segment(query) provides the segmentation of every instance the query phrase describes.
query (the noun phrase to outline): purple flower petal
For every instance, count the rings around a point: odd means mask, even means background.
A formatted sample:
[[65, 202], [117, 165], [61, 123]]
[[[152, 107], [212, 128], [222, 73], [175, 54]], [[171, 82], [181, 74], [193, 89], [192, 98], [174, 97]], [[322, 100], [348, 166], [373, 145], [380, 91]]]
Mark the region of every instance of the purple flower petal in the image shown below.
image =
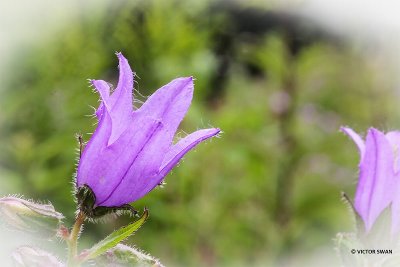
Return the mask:
[[[118, 182], [110, 193], [98, 204], [104, 206], [118, 206], [135, 201], [144, 195], [140, 195], [144, 188], [148, 186], [148, 185], [157, 174], [165, 154], [170, 144], [165, 139], [165, 131], [166, 129], [165, 124], [157, 120], [160, 126], [151, 133], [146, 140], [138, 140], [142, 147], [140, 151], [134, 151], [135, 158], [130, 163], [127, 170], [124, 175], [120, 175]], [[145, 117], [148, 121], [150, 119], [139, 110], [134, 114], [139, 118]], [[142, 127], [138, 129], [138, 125], [143, 125], [140, 123], [134, 123], [133, 128], [137, 131], [143, 131]], [[126, 143], [118, 139], [115, 143]], [[127, 134], [132, 134], [127, 131]]]
[[113, 130], [109, 142], [110, 145], [115, 141], [131, 122], [131, 115], [133, 111], [133, 92], [132, 94], [133, 86], [133, 74], [128, 62], [121, 53], [117, 54], [119, 61], [119, 80], [118, 85], [116, 89], [110, 97], [111, 114], [113, 125]]
[[[112, 191], [99, 205], [106, 206], [118, 206], [135, 201], [143, 196], [158, 184], [154, 184], [154, 178], [156, 177], [166, 150], [168, 148], [168, 144], [163, 141], [163, 128], [165, 128], [164, 124], [156, 131], [152, 132], [152, 136], [147, 139], [146, 142], [142, 142], [142, 150], [137, 153], [135, 158], [132, 162], [125, 174], [120, 176], [119, 183]], [[152, 187], [148, 190], [147, 190], [148, 187]]]
[[168, 173], [179, 161], [186, 153], [195, 147], [199, 143], [220, 133], [220, 129], [216, 128], [209, 129], [202, 129], [190, 134], [178, 142], [170, 148], [165, 157], [161, 166], [159, 175], [159, 179], [156, 183], [160, 183], [161, 181]]
[[[145, 147], [154, 134], [162, 128], [160, 121], [144, 116], [135, 116], [125, 132], [111, 145], [104, 147], [100, 150], [90, 150], [90, 147], [85, 149], [85, 153], [82, 157], [80, 166], [78, 169], [78, 186], [86, 184], [96, 193], [96, 204], [99, 204], [106, 200], [119, 184], [137, 158], [139, 154], [145, 151]], [[147, 170], [153, 168], [157, 170], [159, 165], [154, 167], [147, 165]], [[136, 125], [141, 125], [140, 129]]]
[[394, 171], [397, 172], [400, 170], [400, 132], [398, 131], [391, 131], [386, 134], [386, 137], [389, 142], [391, 145], [394, 155]]
[[386, 138], [391, 144], [394, 155], [394, 161], [395, 181], [396, 185], [394, 186], [394, 190], [392, 204], [392, 235], [397, 235], [400, 231], [400, 153], [400, 131], [391, 131], [386, 134]]
[[113, 93], [110, 98], [110, 104], [113, 109], [121, 106], [127, 110], [132, 112], [133, 93], [132, 95], [134, 74], [132, 71], [127, 60], [121, 53], [116, 53], [119, 60], [119, 79], [117, 87]]
[[364, 142], [360, 136], [350, 128], [346, 127], [341, 127], [340, 130], [346, 134], [351, 138], [353, 139], [353, 140], [357, 146], [359, 150], [361, 157], [361, 162], [363, 157], [363, 156], [365, 152], [365, 146]]
[[[83, 151], [79, 164], [77, 172], [77, 185], [81, 186], [88, 183], [89, 176], [81, 174], [88, 173], [88, 170], [92, 169], [97, 162], [102, 151], [107, 147], [109, 138], [111, 134], [112, 130], [112, 126], [111, 117], [109, 113], [108, 109], [104, 108], [101, 115], [100, 120], [96, 129], [94, 133]], [[108, 97], [106, 90], [106, 82], [99, 80], [97, 81], [92, 81], [93, 84], [98, 91], [105, 104], [108, 107], [107, 101]]]
[[[91, 82], [92, 84], [99, 93], [101, 97], [101, 99], [105, 99], [105, 101], [108, 101], [110, 92], [110, 87], [107, 82], [106, 82], [102, 80], [91, 80]], [[104, 104], [102, 100], [98, 108], [95, 113], [98, 119], [100, 120], [102, 115], [103, 115]]]
[[[188, 78], [178, 78], [158, 90], [152, 95], [148, 99], [139, 110], [133, 113], [138, 116], [142, 116], [151, 117], [162, 122], [164, 126], [155, 132], [144, 146], [142, 151], [137, 156], [124, 176], [122, 177], [117, 185], [105, 199], [98, 204], [105, 206], [116, 206], [131, 202], [141, 197], [157, 185], [155, 181], [161, 164], [165, 154], [168, 150], [177, 129], [187, 110], [190, 105], [193, 93], [193, 80], [191, 76]], [[136, 127], [141, 124], [136, 124]]]
[[171, 144], [176, 131], [180, 123], [184, 117], [191, 103], [194, 85], [192, 77], [187, 77], [185, 78], [178, 78], [165, 85], [148, 98], [146, 102], [141, 106], [139, 110], [149, 117], [157, 118], [163, 122], [165, 126], [165, 141]]
[[133, 102], [133, 96], [132, 92], [133, 88], [133, 74], [127, 60], [121, 53], [117, 53], [119, 61], [119, 81], [116, 90], [109, 96], [110, 89], [108, 84], [104, 81], [99, 80], [95, 81], [92, 81], [92, 83], [100, 94], [103, 100], [96, 112], [96, 115], [99, 119], [103, 112], [104, 106], [104, 101], [108, 101], [110, 115], [111, 115], [113, 125], [112, 129], [112, 133], [109, 140], [109, 144], [111, 144], [115, 141], [131, 122], [133, 107], [132, 100]]
[[[132, 202], [144, 196], [161, 182], [164, 177], [190, 149], [194, 148], [197, 144], [219, 133], [220, 129], [204, 129], [191, 134], [179, 141], [176, 145], [172, 146], [166, 155], [159, 153], [157, 153], [159, 149], [159, 144], [154, 135], [146, 145], [142, 152], [137, 158], [118, 187], [113, 192], [108, 199], [100, 204], [106, 206], [118, 206], [123, 204]], [[160, 169], [160, 162], [164, 159], [163, 164]], [[159, 169], [155, 169], [156, 165]]]
[[383, 133], [375, 129], [371, 128], [368, 132], [366, 139], [364, 157], [360, 165], [360, 175], [355, 197], [355, 207], [357, 211], [363, 219], [366, 226], [366, 230], [369, 231], [376, 219], [385, 208], [391, 203], [392, 197], [392, 191], [394, 187], [393, 158], [393, 152], [390, 144]]
[[[101, 98], [101, 103], [103, 104], [107, 104], [108, 106], [108, 110], [110, 113], [111, 109], [111, 108], [109, 104], [109, 99], [110, 87], [107, 82], [106, 82], [102, 80], [91, 80], [92, 85], [94, 86], [97, 91], [98, 91]], [[99, 115], [103, 115], [101, 114], [103, 113], [99, 114]], [[102, 116], [98, 117], [100, 118]]]
[[395, 185], [394, 186], [393, 192], [392, 209], [392, 227], [391, 231], [392, 235], [397, 235], [400, 231], [400, 172], [399, 172], [395, 174], [394, 180]]

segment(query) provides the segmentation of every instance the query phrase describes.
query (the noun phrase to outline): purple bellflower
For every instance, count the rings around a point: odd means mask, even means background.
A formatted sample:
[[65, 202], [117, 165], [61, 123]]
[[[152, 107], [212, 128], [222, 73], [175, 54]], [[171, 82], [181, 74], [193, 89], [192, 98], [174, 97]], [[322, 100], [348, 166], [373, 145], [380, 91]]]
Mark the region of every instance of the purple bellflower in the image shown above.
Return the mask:
[[91, 80], [92, 84], [99, 94], [101, 99], [100, 105], [96, 111], [98, 125], [83, 152], [78, 166], [76, 182], [78, 188], [88, 185], [95, 197], [93, 207], [120, 207], [141, 198], [162, 182], [164, 178], [187, 152], [203, 141], [217, 135], [221, 131], [217, 128], [203, 129], [192, 133], [174, 144], [173, 139], [180, 123], [184, 117], [191, 103], [194, 86], [192, 77], [177, 78], [159, 89], [138, 109], [133, 108], [133, 80], [134, 76], [127, 60], [121, 53], [116, 53], [119, 60], [119, 80], [116, 88], [111, 94], [109, 84], [101, 80]]
[[391, 235], [399, 233], [400, 227], [400, 196], [399, 192], [400, 172], [400, 159], [399, 155], [400, 143], [400, 131], [392, 131], [385, 134], [373, 128], [369, 128], [365, 141], [356, 133], [351, 129], [343, 126], [341, 130], [353, 139], [359, 150], [360, 156], [359, 170], [360, 169], [358, 184], [356, 190], [354, 202], [354, 208], [364, 223], [365, 227], [365, 233], [369, 232], [378, 218], [387, 208], [391, 208]]

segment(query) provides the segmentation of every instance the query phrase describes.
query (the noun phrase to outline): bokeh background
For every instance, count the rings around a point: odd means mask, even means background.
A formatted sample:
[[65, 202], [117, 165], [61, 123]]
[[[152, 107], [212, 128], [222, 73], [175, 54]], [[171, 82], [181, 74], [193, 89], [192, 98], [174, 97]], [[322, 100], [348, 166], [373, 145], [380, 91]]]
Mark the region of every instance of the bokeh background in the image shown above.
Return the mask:
[[[224, 130], [222, 137], [200, 145], [167, 178], [165, 187], [156, 189], [133, 205], [138, 209], [149, 208], [151, 218], [128, 242], [158, 258], [167, 266], [321, 266], [339, 266], [333, 240], [337, 232], [352, 231], [352, 217], [340, 197], [343, 190], [352, 197], [357, 179], [358, 154], [355, 147], [349, 139], [339, 132], [339, 126], [348, 125], [361, 132], [372, 126], [385, 130], [399, 129], [400, 125], [398, 63], [399, 25], [391, 2], [371, 6], [360, 1], [163, 1], [42, 1], [1, 2], [0, 34], [0, 191], [1, 195], [18, 194], [37, 200], [48, 200], [66, 216], [65, 225], [72, 225], [75, 208], [72, 179], [77, 159], [76, 133], [82, 133], [87, 141], [95, 128], [92, 106], [98, 106], [98, 97], [89, 87], [87, 78], [104, 79], [116, 85], [118, 72], [115, 51], [122, 51], [139, 77], [136, 81], [136, 97], [141, 100], [175, 77], [192, 75], [196, 78], [194, 101], [181, 127], [181, 136], [200, 128], [215, 126]], [[123, 216], [105, 223], [87, 224], [80, 245], [86, 248], [116, 228], [133, 220]], [[11, 242], [18, 234], [0, 233], [11, 241], [3, 250], [4, 255], [26, 237], [19, 235], [19, 241]], [[55, 253], [65, 253], [64, 245], [57, 241], [51, 246]]]

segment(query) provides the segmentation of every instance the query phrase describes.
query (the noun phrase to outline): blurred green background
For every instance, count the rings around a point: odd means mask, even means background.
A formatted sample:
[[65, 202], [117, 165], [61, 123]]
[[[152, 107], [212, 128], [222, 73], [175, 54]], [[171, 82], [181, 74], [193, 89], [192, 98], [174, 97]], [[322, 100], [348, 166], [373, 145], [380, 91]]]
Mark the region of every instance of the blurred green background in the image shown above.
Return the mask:
[[[66, 215], [65, 224], [73, 224], [75, 204], [71, 196], [73, 175], [76, 166], [78, 145], [74, 135], [82, 132], [87, 141], [95, 128], [95, 119], [90, 117], [99, 98], [89, 87], [87, 78], [104, 79], [116, 86], [118, 73], [115, 52], [122, 51], [139, 77], [134, 88], [146, 96], [176, 77], [193, 75], [196, 79], [194, 101], [181, 127], [181, 136], [196, 129], [214, 126], [223, 129], [222, 137], [203, 144], [186, 156], [184, 160], [167, 178], [165, 187], [156, 189], [133, 205], [138, 209], [150, 208], [150, 219], [129, 242], [158, 258], [167, 266], [303, 266], [328, 256], [334, 267], [337, 263], [333, 240], [336, 232], [352, 231], [352, 219], [340, 196], [341, 190], [353, 195], [357, 175], [358, 153], [352, 142], [338, 131], [341, 125], [348, 125], [363, 133], [370, 125], [386, 130], [399, 128], [399, 114], [392, 72], [382, 60], [366, 56], [350, 41], [330, 33], [307, 19], [279, 10], [268, 4], [204, 1], [114, 1], [86, 13], [77, 9], [78, 15], [49, 38], [14, 54], [12, 63], [7, 66], [0, 93], [0, 180], [2, 194], [17, 193], [36, 200], [50, 200], [58, 210]], [[86, 224], [81, 246], [89, 246], [119, 226], [126, 224], [133, 219], [123, 216], [105, 223]], [[146, 99], [136, 93], [137, 99]]]

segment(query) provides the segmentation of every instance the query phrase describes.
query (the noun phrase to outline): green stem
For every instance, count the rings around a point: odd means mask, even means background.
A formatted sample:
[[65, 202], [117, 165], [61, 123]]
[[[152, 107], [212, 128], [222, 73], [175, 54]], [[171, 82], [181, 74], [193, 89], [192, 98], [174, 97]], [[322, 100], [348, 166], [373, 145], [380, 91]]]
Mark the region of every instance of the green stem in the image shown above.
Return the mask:
[[77, 260], [77, 242], [81, 229], [82, 226], [86, 217], [84, 213], [81, 210], [77, 215], [75, 223], [72, 229], [68, 239], [68, 252], [69, 250], [68, 257], [68, 262], [67, 266], [70, 267], [78, 267], [81, 265], [80, 264]]

